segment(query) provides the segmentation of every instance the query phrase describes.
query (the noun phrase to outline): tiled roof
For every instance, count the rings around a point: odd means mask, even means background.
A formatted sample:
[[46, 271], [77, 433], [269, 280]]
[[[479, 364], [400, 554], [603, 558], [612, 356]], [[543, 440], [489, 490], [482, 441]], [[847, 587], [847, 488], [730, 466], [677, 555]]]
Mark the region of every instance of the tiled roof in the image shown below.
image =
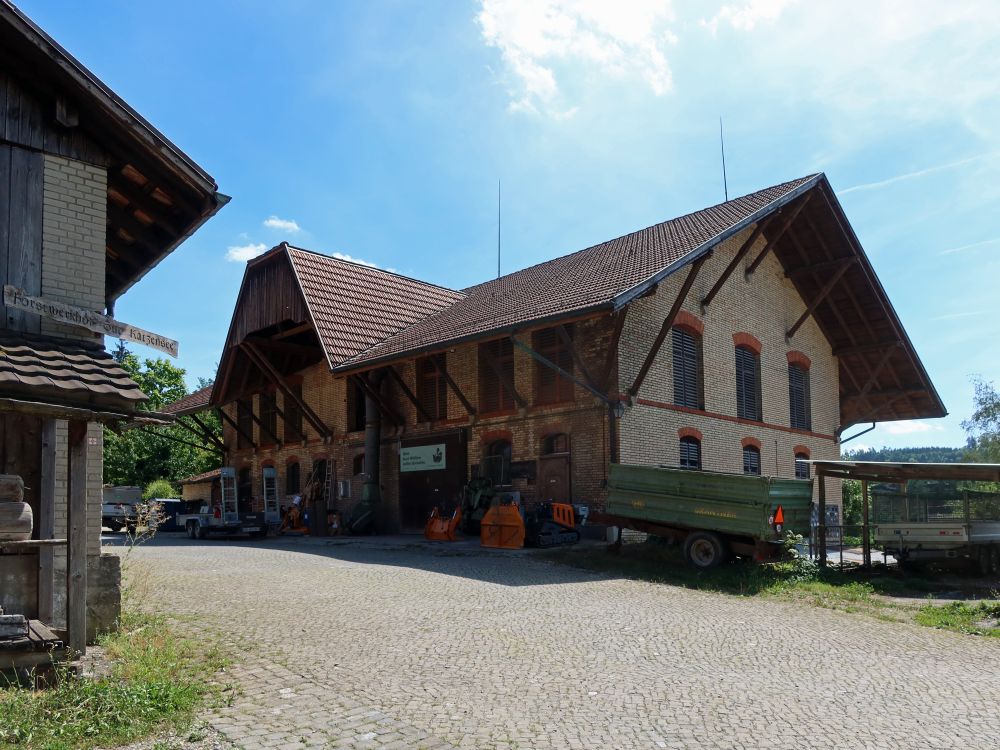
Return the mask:
[[82, 341], [4, 331], [0, 331], [0, 397], [13, 398], [58, 405], [91, 408], [97, 407], [132, 412], [138, 403], [146, 400], [146, 396], [123, 368], [99, 345], [92, 345]]
[[213, 386], [209, 385], [162, 407], [159, 411], [162, 413], [180, 416], [199, 412], [209, 408], [210, 398], [212, 392]]
[[181, 485], [201, 483], [210, 481], [221, 476], [221, 469], [217, 468], [213, 470], [179, 480], [177, 484]]
[[331, 366], [336, 366], [381, 342], [404, 328], [445, 308], [463, 298], [462, 293], [379, 269], [289, 246], [288, 253]]
[[414, 317], [412, 324], [398, 332], [388, 332], [384, 340], [343, 363], [342, 370], [517, 326], [614, 305], [617, 299], [661, 273], [668, 272], [684, 258], [742, 229], [784, 200], [813, 185], [821, 176], [814, 175], [784, 183], [690, 214], [504, 276], [452, 294], [450, 300], [444, 293], [434, 300], [441, 308]]

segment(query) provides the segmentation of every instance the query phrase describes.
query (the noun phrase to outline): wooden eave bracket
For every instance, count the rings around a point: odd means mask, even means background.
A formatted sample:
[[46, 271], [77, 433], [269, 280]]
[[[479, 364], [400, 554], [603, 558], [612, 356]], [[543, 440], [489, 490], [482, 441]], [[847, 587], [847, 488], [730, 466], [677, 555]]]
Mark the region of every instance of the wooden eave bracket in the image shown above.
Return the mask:
[[332, 433], [307, 403], [290, 389], [282, 377], [252, 341], [244, 341], [239, 346], [258, 367], [265, 376], [282, 392], [285, 397], [290, 399], [298, 405], [304, 416], [326, 442], [332, 437]]
[[416, 410], [419, 416], [423, 417], [425, 421], [429, 422], [434, 421], [427, 409], [419, 400], [405, 382], [402, 377], [393, 365], [388, 365], [386, 369], [390, 377], [397, 385]]
[[[510, 390], [515, 401], [520, 408], [526, 408], [529, 404], [519, 393], [512, 378], [507, 377], [506, 373], [503, 372], [495, 358], [484, 348], [480, 346], [479, 351], [485, 360], [490, 368], [496, 375], [503, 385]], [[515, 338], [511, 336], [512, 343]]]
[[470, 417], [476, 418], [478, 412], [452, 378], [447, 369], [447, 363], [443, 368], [438, 362], [436, 358], [432, 357], [431, 360], [432, 364], [438, 372], [445, 380], [448, 386], [460, 401]]
[[510, 336], [513, 344], [527, 353], [537, 361], [571, 382], [588, 391], [601, 400], [609, 404], [611, 403], [607, 395], [592, 385], [579, 379], [524, 343], [514, 336]]

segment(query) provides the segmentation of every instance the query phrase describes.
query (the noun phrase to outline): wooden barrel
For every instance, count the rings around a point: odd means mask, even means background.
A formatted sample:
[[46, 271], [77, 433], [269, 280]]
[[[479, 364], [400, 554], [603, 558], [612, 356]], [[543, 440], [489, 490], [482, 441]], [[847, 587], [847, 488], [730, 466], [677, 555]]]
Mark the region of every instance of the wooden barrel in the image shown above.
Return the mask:
[[33, 520], [31, 508], [27, 503], [19, 502], [0, 502], [0, 541], [21, 541], [31, 539]]

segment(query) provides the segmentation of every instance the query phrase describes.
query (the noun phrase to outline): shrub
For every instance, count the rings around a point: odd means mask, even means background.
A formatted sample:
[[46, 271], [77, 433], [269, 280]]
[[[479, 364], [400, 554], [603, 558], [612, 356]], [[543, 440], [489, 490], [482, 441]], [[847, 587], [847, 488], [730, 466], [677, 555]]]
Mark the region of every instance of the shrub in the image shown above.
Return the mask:
[[147, 500], [155, 498], [179, 498], [180, 495], [169, 481], [164, 479], [158, 479], [148, 484], [143, 493], [143, 499]]

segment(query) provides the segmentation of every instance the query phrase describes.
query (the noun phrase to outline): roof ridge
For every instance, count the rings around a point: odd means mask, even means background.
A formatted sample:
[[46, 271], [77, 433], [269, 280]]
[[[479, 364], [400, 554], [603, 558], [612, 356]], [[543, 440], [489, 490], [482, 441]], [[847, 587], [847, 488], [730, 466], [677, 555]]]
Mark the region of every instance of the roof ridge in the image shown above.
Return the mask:
[[438, 284], [420, 279], [367, 263], [341, 258], [318, 251], [293, 245], [283, 241], [277, 247], [284, 245], [289, 249], [317, 256], [326, 260], [339, 262], [371, 271], [378, 272], [391, 276], [420, 284], [424, 286], [431, 287], [447, 292], [463, 296], [467, 296], [462, 290], [458, 290]]
[[463, 293], [468, 294], [472, 290], [489, 284], [493, 284], [522, 272], [541, 267], [547, 264], [577, 255], [640, 233], [648, 231], [660, 226], [685, 219], [704, 212], [715, 210], [727, 205], [767, 191], [773, 190], [794, 183], [804, 183], [823, 173], [818, 172], [809, 175], [774, 184], [716, 204], [708, 206], [648, 225], [593, 244], [582, 249], [554, 257], [516, 270], [496, 278], [486, 280], [462, 289]]

